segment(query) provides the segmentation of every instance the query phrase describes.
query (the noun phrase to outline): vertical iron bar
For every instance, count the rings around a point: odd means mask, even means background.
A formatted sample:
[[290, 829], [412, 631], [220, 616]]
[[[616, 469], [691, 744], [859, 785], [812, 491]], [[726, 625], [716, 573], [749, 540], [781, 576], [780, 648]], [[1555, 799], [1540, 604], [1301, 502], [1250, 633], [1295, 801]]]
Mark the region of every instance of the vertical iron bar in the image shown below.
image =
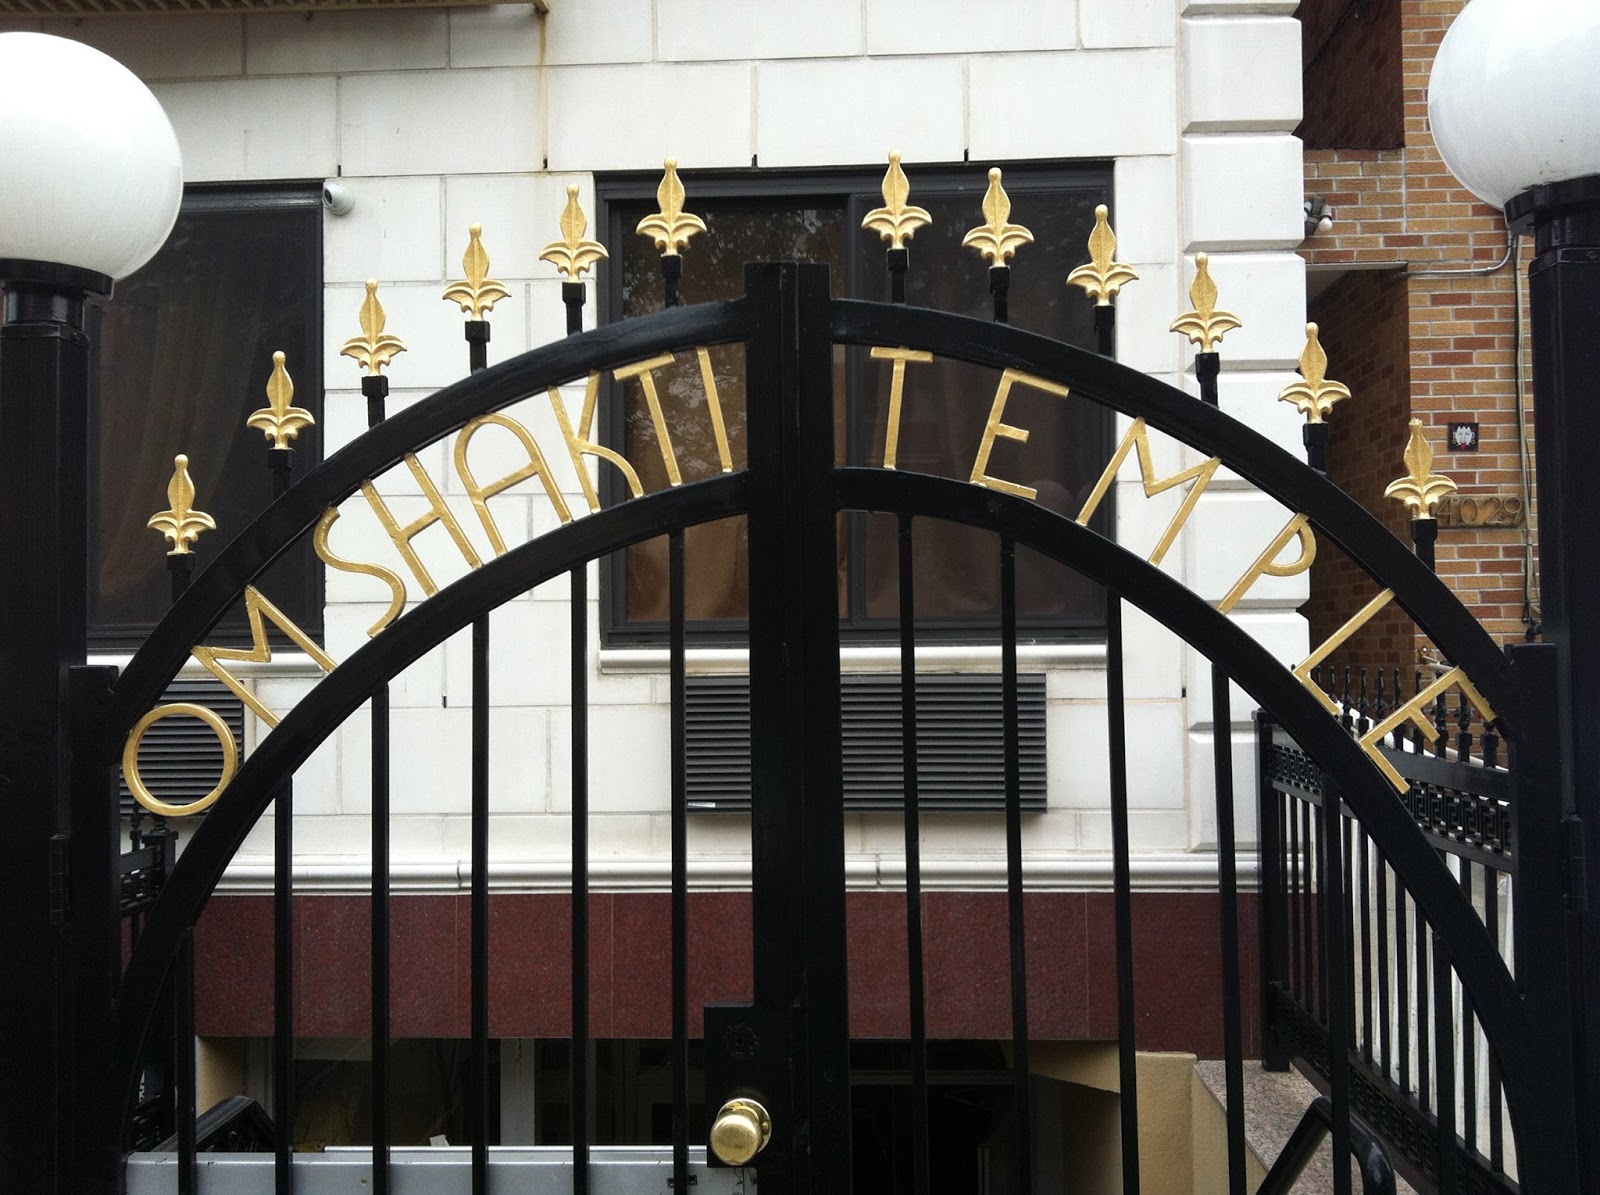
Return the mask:
[[664, 286], [664, 307], [673, 308], [680, 306], [682, 301], [680, 288], [683, 270], [683, 259], [680, 253], [663, 253], [660, 258], [660, 263]]
[[1397, 1024], [1398, 1083], [1402, 1094], [1411, 1091], [1412, 1003], [1410, 999], [1410, 962], [1408, 955], [1407, 892], [1397, 872], [1395, 878], [1395, 912], [1394, 921]]
[[1244, 1114], [1242, 1000], [1238, 939], [1239, 919], [1236, 862], [1231, 706], [1228, 676], [1214, 663], [1212, 667], [1212, 714], [1214, 746], [1213, 755], [1216, 806], [1221, 938], [1229, 1195], [1246, 1195], [1246, 1143]]
[[[1489, 1158], [1495, 1173], [1503, 1172], [1504, 1152], [1502, 1113], [1502, 1091], [1499, 1073], [1499, 1066], [1493, 1041], [1488, 1043], [1488, 1060], [1486, 1081], [1489, 1112]], [[1496, 950], [1502, 954], [1499, 903], [1499, 869], [1485, 869], [1485, 923]]]
[[886, 251], [886, 261], [890, 284], [890, 303], [903, 305], [906, 301], [906, 278], [909, 262], [909, 250], [905, 248], [891, 248]]
[[587, 573], [584, 564], [571, 570], [570, 679], [572, 735], [571, 748], [571, 872], [571, 1005], [571, 1065], [572, 1195], [589, 1195], [589, 1010], [590, 988], [589, 963], [589, 826], [587, 694]]
[[675, 529], [669, 535], [669, 665], [672, 804], [671, 827], [672, 1042], [671, 1046], [673, 1185], [674, 1195], [687, 1195], [690, 1183], [688, 1149], [689, 1077], [687, 879], [686, 711], [685, 571], [683, 530]]
[[1107, 590], [1107, 685], [1111, 821], [1112, 825], [1117, 978], [1122, 1175], [1124, 1195], [1138, 1195], [1140, 1188], [1137, 1077], [1129, 831], [1122, 614], [1121, 596]]
[[1096, 350], [1098, 355], [1110, 359], [1115, 357], [1115, 338], [1116, 308], [1107, 302], [1095, 305], [1093, 327], [1096, 338]]
[[[1463, 986], [1461, 990], [1461, 1080], [1463, 1121], [1462, 1132], [1468, 1151], [1476, 1151], [1478, 1145], [1477, 1114], [1476, 1034], [1474, 1024], [1474, 1011], [1470, 996]], [[1458, 863], [1461, 886], [1469, 904], [1472, 900], [1472, 864], [1463, 856]], [[1489, 885], [1488, 872], [1485, 868], [1485, 887]]]
[[274, 499], [280, 497], [290, 489], [292, 481], [292, 472], [295, 460], [295, 451], [291, 448], [268, 448], [266, 452], [271, 480], [271, 492]]
[[1438, 1158], [1437, 1172], [1439, 1191], [1460, 1191], [1455, 1118], [1456, 1113], [1452, 1000], [1452, 971], [1448, 950], [1442, 938], [1435, 931], [1431, 934], [1436, 1045], [1436, 1067], [1437, 1097], [1435, 1102]]
[[1333, 1195], [1351, 1195], [1350, 1070], [1350, 985], [1347, 971], [1346, 912], [1348, 901], [1344, 880], [1341, 793], [1329, 782], [1324, 785], [1321, 825], [1322, 862], [1320, 891], [1323, 935], [1320, 952], [1325, 1018], [1327, 1026], [1330, 1093], [1332, 1104]]
[[1016, 1191], [1032, 1192], [1031, 1113], [1028, 1037], [1028, 1014], [1020, 791], [1020, 740], [1017, 686], [1015, 544], [1008, 536], [1000, 539], [1001, 650], [1009, 943], [1011, 982], [1014, 1094], [1019, 1144], [1015, 1152]]
[[1361, 998], [1361, 1050], [1363, 1059], [1370, 1064], [1373, 1060], [1374, 978], [1373, 974], [1371, 890], [1372, 886], [1370, 841], [1364, 830], [1358, 828], [1360, 883], [1359, 899], [1360, 921], [1359, 943]]
[[196, 1120], [198, 1116], [194, 1003], [195, 997], [193, 930], [191, 926], [184, 931], [173, 966], [173, 1044], [175, 1079], [175, 1125], [178, 1142], [178, 1195], [198, 1195]]
[[1376, 876], [1378, 984], [1379, 1022], [1379, 1065], [1381, 1073], [1392, 1078], [1393, 1057], [1391, 1029], [1390, 986], [1389, 935], [1390, 913], [1388, 895], [1387, 864], [1382, 852], [1375, 850]]
[[582, 281], [563, 281], [562, 286], [562, 298], [566, 311], [566, 332], [568, 336], [582, 333], [583, 310], [586, 299], [586, 287]]
[[489, 897], [487, 868], [489, 825], [489, 707], [490, 693], [489, 654], [490, 632], [488, 615], [474, 619], [471, 635], [471, 722], [470, 737], [471, 840], [470, 953], [472, 1092], [469, 1103], [472, 1117], [472, 1195], [488, 1195], [488, 1149], [490, 1100], [489, 1031]]
[[367, 401], [368, 425], [370, 429], [384, 422], [386, 415], [386, 400], [389, 389], [389, 381], [386, 376], [378, 374], [364, 376], [361, 380], [361, 390]]
[[1008, 297], [1011, 271], [1009, 266], [995, 265], [989, 271], [989, 288], [993, 301], [993, 318], [996, 323], [1005, 324], [1009, 322]]
[[294, 1032], [294, 932], [292, 867], [293, 857], [293, 803], [292, 780], [284, 780], [274, 795], [274, 964], [273, 1118], [276, 1126], [274, 1169], [275, 1195], [292, 1195], [294, 1186], [292, 1166], [294, 1119], [293, 1063]]
[[469, 347], [469, 370], [475, 373], [487, 368], [487, 345], [490, 339], [490, 325], [487, 320], [477, 319], [464, 320], [464, 337]]
[[914, 1195], [930, 1195], [929, 1149], [930, 1145], [925, 983], [921, 884], [915, 634], [914, 565], [912, 517], [903, 514], [898, 517], [898, 557], [904, 831], [906, 858], [906, 916], [909, 1012], [912, 1059], [912, 1166]]
[[1195, 355], [1195, 371], [1202, 401], [1213, 407], [1219, 406], [1218, 378], [1220, 371], [1220, 354], [1216, 352], [1200, 352]]
[[1288, 985], [1288, 926], [1289, 892], [1285, 877], [1285, 832], [1283, 824], [1283, 798], [1274, 786], [1272, 768], [1274, 724], [1268, 712], [1258, 709], [1255, 714], [1255, 751], [1260, 872], [1260, 897], [1258, 903], [1260, 946], [1259, 1022], [1262, 1027], [1263, 1065], [1266, 1070], [1281, 1071], [1288, 1065], [1274, 1021], [1276, 1003], [1272, 989]]
[[1414, 926], [1416, 947], [1417, 1069], [1418, 1102], [1424, 1112], [1431, 1108], [1430, 1080], [1430, 1053], [1433, 1043], [1430, 1039], [1428, 1024], [1428, 988], [1429, 954], [1427, 945], [1429, 932], [1421, 905], [1413, 901], [1415, 917]]
[[1292, 980], [1291, 993], [1297, 1002], [1309, 1009], [1307, 970], [1304, 959], [1303, 926], [1303, 878], [1300, 849], [1300, 820], [1298, 803], [1292, 795], [1284, 794], [1282, 800], [1286, 813], [1288, 828], [1288, 867], [1290, 875], [1290, 899], [1287, 908], [1292, 927]]
[[390, 920], [391, 906], [390, 849], [390, 754], [389, 689], [386, 682], [374, 691], [371, 701], [371, 846], [372, 858], [371, 967], [372, 1161], [373, 1195], [388, 1195], [391, 1130], [390, 1061], [391, 992]]
[[1326, 850], [1324, 827], [1325, 809], [1329, 799], [1329, 788], [1325, 786], [1319, 816], [1313, 816], [1313, 808], [1309, 803], [1304, 806], [1303, 845], [1306, 852], [1306, 873], [1308, 877], [1306, 908], [1308, 945], [1307, 962], [1313, 971], [1308, 988], [1308, 1005], [1325, 1024], [1327, 1016], [1326, 962], [1327, 924], [1325, 895], [1327, 891]]

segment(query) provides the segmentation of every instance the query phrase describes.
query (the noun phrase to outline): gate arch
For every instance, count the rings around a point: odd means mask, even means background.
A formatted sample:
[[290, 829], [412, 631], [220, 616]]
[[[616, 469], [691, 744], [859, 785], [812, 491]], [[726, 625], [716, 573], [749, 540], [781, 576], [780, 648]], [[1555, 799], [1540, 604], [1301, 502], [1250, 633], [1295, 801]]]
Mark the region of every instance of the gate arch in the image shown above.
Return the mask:
[[[772, 341], [774, 312], [819, 344], [879, 344], [925, 348], [954, 359], [1046, 377], [1214, 456], [1324, 532], [1382, 584], [1473, 681], [1507, 723], [1515, 711], [1507, 667], [1492, 642], [1438, 578], [1353, 501], [1288, 453], [1187, 394], [1099, 357], [1046, 338], [967, 318], [880, 304], [824, 300], [787, 268], [752, 273], [752, 294], [741, 300], [676, 310], [571, 338], [473, 376], [375, 428], [312, 472], [235, 540], [178, 603], [119, 681], [98, 747], [103, 759], [113, 758], [127, 732], [246, 583], [362, 482], [481, 415], [588, 372], [689, 345], [747, 340], [747, 354]], [[947, 479], [858, 466], [826, 468], [823, 498], [833, 510], [867, 510], [950, 521], [990, 531], [1075, 569], [1140, 607], [1211, 658], [1276, 716], [1327, 772], [1445, 941], [1499, 1057], [1518, 1131], [1549, 1108], [1536, 1050], [1524, 1048], [1533, 1029], [1515, 983], [1498, 957], [1480, 949], [1484, 927], [1375, 766], [1291, 673], [1208, 602], [1109, 538], [1023, 499]], [[512, 597], [585, 562], [669, 530], [750, 511], [759, 494], [795, 480], [755, 479], [749, 470], [620, 503], [531, 540], [467, 574], [365, 644], [316, 686], [247, 759], [175, 870], [130, 961], [119, 997], [117, 1077], [125, 1099], [131, 1091], [141, 1044], [167, 968], [237, 847], [271, 799], [272, 791], [373, 691], [431, 648]], [[1522, 1160], [1531, 1190], [1539, 1185], [1540, 1159]], [[831, 404], [803, 394], [798, 397], [831, 418]]]

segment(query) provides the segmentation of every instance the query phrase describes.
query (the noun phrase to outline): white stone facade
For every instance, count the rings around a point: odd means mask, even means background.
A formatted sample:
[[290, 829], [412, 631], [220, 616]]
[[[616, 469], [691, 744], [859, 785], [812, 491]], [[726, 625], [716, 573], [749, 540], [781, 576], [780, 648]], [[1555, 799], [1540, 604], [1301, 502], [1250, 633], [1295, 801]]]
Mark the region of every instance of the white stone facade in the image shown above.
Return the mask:
[[[347, 442], [365, 427], [358, 369], [335, 354], [355, 328], [364, 278], [380, 278], [390, 326], [410, 347], [394, 364], [391, 412], [460, 377], [466, 360], [456, 313], [439, 294], [459, 273], [468, 223], [482, 223], [495, 272], [514, 292], [493, 314], [495, 361], [563, 334], [558, 277], [538, 259], [573, 181], [592, 216], [594, 172], [655, 169], [671, 153], [687, 168], [875, 166], [899, 149], [915, 186], [918, 163], [1113, 159], [1119, 252], [1142, 276], [1119, 300], [1119, 355], [1127, 365], [1194, 390], [1190, 349], [1167, 326], [1185, 308], [1195, 252], [1209, 252], [1223, 302], [1245, 321], [1223, 344], [1222, 408], [1298, 452], [1300, 416], [1276, 399], [1304, 343], [1301, 188], [1299, 28], [1287, 0], [553, 0], [546, 17], [525, 5], [283, 15], [134, 18], [29, 25], [95, 43], [148, 79], [176, 125], [191, 182], [341, 177], [356, 200], [349, 217], [325, 216], [326, 451]], [[496, 884], [564, 887], [569, 830], [566, 584], [551, 584], [494, 615], [495, 642], [518, 644], [522, 663], [493, 671], [493, 855]], [[1129, 610], [1127, 680], [1136, 881], [1175, 887], [1204, 880], [1213, 833], [1209, 670], [1200, 654]], [[665, 653], [600, 650], [596, 575], [590, 579], [591, 794], [595, 883], [661, 886], [667, 865], [668, 793]], [[460, 887], [468, 859], [468, 664], [466, 643], [452, 641], [410, 669], [393, 687], [395, 877], [398, 887]], [[1105, 784], [1105, 664], [1100, 647], [1029, 648], [1023, 666], [1048, 673], [1049, 811], [1025, 822], [1034, 881], [1042, 886], [1108, 883], [1110, 831]], [[297, 840], [306, 884], [366, 883], [368, 723], [360, 714], [318, 751], [297, 782]], [[1225, 594], [1291, 514], [1223, 471], [1163, 565], [1213, 602]], [[1003, 836], [996, 820], [950, 815], [925, 822], [927, 883], [986, 884], [1003, 876]], [[1306, 653], [1304, 576], [1256, 584], [1233, 616], [1286, 662]], [[327, 572], [327, 650], [337, 660], [357, 649], [388, 598], [373, 578]], [[899, 818], [856, 814], [846, 832], [852, 882], [894, 884], [904, 871]], [[739, 882], [748, 827], [738, 818], [694, 819], [691, 874], [704, 882]], [[1153, 546], [1182, 495], [1145, 499], [1131, 458], [1118, 489], [1118, 538], [1136, 551]], [[346, 503], [332, 542], [341, 555], [404, 570], [360, 499]], [[511, 543], [555, 525], [550, 505], [534, 484], [494, 501]], [[420, 454], [485, 559], [491, 552], [444, 444]], [[284, 652], [254, 673], [262, 700], [286, 708], [317, 674]], [[1241, 835], [1252, 828], [1249, 700], [1236, 690], [1232, 712]], [[262, 826], [233, 871], [234, 885], [260, 883], [270, 871], [270, 826]], [[403, 468], [376, 482], [403, 519], [425, 508], [416, 483]], [[466, 566], [437, 530], [417, 542], [441, 582]], [[929, 667], [994, 669], [994, 654], [950, 648], [930, 654]], [[528, 425], [544, 443], [560, 443], [547, 404], [529, 404]], [[1156, 435], [1157, 458], [1168, 473], [1199, 458]], [[894, 669], [892, 652], [850, 651], [846, 667]], [[495, 476], [488, 433], [473, 449], [482, 476]], [[581, 511], [582, 495], [569, 467], [562, 487]], [[691, 667], [726, 666], [709, 652]]]

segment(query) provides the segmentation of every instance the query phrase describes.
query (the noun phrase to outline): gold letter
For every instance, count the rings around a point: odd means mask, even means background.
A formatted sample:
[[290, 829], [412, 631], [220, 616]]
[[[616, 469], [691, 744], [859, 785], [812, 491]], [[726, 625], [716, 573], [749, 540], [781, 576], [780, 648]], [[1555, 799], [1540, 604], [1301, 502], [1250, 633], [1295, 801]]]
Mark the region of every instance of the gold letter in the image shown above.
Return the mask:
[[1410, 722], [1418, 728], [1429, 743], [1437, 741], [1438, 731], [1424, 711], [1426, 707], [1455, 683], [1459, 683], [1464, 694], [1484, 719], [1485, 725], [1496, 720], [1496, 714], [1468, 678], [1463, 669], [1456, 667], [1440, 677], [1360, 738], [1361, 746], [1400, 793], [1408, 790], [1409, 784], [1385, 757], [1381, 745], [1383, 739], [1403, 723]]
[[313, 538], [316, 554], [322, 561], [338, 571], [372, 576], [384, 582], [391, 589], [391, 600], [388, 610], [368, 631], [369, 638], [378, 635], [403, 609], [406, 597], [406, 588], [401, 578], [395, 573], [377, 564], [348, 561], [334, 554], [329, 545], [329, 532], [341, 515], [336, 508], [328, 507], [320, 519]]
[[[213, 805], [237, 771], [239, 763], [238, 746], [230, 729], [219, 715], [205, 707], [190, 703], [172, 703], [150, 710], [134, 726], [125, 745], [122, 761], [124, 777], [132, 794], [139, 803], [159, 816], [175, 817], [199, 814]], [[223, 752], [223, 765], [219, 781], [207, 795], [196, 801], [184, 804], [171, 804], [156, 797], [145, 784], [138, 768], [139, 747], [150, 728], [158, 721], [178, 714], [196, 717], [212, 729]]]
[[1338, 715], [1341, 705], [1312, 683], [1309, 673], [1358, 630], [1373, 618], [1394, 596], [1393, 591], [1386, 589], [1369, 602], [1364, 608], [1291, 671], [1305, 687], [1314, 694], [1329, 713]]
[[[490, 414], [473, 420], [464, 427], [458, 437], [455, 448], [456, 467], [497, 555], [503, 555], [506, 550], [504, 539], [489, 509], [487, 499], [530, 477], [539, 478], [562, 523], [571, 522], [571, 514], [552, 477], [545, 459], [532, 434], [519, 422], [504, 414]], [[479, 429], [490, 424], [504, 427], [515, 435], [528, 455], [530, 463], [485, 487], [478, 486], [467, 462], [467, 448], [471, 438]]]
[[673, 354], [667, 353], [638, 363], [613, 370], [613, 377], [618, 381], [626, 381], [637, 377], [641, 383], [651, 414], [670, 485], [679, 486], [682, 480], [675, 452], [672, 446], [654, 379], [654, 370], [674, 362]]
[[733, 468], [731, 453], [718, 391], [708, 349], [704, 347], [696, 347], [698, 358], [720, 460], [722, 473], [731, 473]]
[[1118, 471], [1131, 450], [1135, 451], [1145, 496], [1149, 498], [1190, 480], [1195, 481], [1148, 559], [1151, 564], [1159, 564], [1191, 514], [1220, 464], [1220, 459], [1215, 457], [1190, 468], [1164, 478], [1153, 478], [1153, 462], [1145, 420], [1141, 417], [1134, 420], [1076, 519], [1080, 525], [1086, 525], [1106, 495]]
[[1028, 431], [1004, 424], [1001, 420], [1012, 385], [1018, 382], [1064, 398], [1069, 392], [1067, 387], [1014, 369], [1006, 369], [1002, 375], [969, 480], [975, 484], [1031, 500], [1037, 497], [1037, 491], [1033, 488], [988, 476], [986, 470], [997, 435], [1026, 444], [1029, 435]]
[[898, 439], [900, 426], [906, 362], [929, 363], [933, 360], [932, 352], [876, 346], [871, 349], [871, 358], [893, 360], [891, 380], [889, 412], [884, 455], [884, 468], [896, 469]]
[[247, 586], [245, 593], [246, 612], [253, 644], [247, 649], [195, 646], [192, 650], [192, 657], [213, 674], [269, 726], [276, 727], [279, 719], [241, 681], [219, 664], [221, 660], [263, 664], [271, 661], [272, 653], [263, 618], [271, 621], [326, 672], [332, 672], [337, 665], [313, 640], [253, 586]]
[[432, 510], [404, 527], [400, 526], [385, 501], [369, 480], [362, 482], [362, 491], [372, 509], [418, 580], [426, 595], [431, 596], [439, 589], [410, 543], [413, 538], [436, 523], [442, 523], [471, 567], [481, 567], [481, 560], [432, 480], [414, 454], [408, 453], [404, 459], [428, 500]]
[[[1226, 613], [1232, 610], [1258, 579], [1264, 575], [1285, 578], [1307, 571], [1315, 559], [1316, 542], [1307, 516], [1300, 514], [1293, 517], [1285, 527], [1272, 541], [1218, 606], [1219, 612]], [[1299, 539], [1300, 555], [1292, 564], [1280, 565], [1275, 563], [1276, 556], [1290, 541]]]
[[579, 429], [575, 432], [558, 387], [550, 386], [548, 393], [571, 459], [592, 513], [600, 510], [600, 502], [596, 489], [583, 462], [584, 455], [608, 460], [622, 472], [633, 497], [640, 497], [643, 492], [637, 473], [620, 453], [595, 443], [590, 439], [599, 391], [599, 373], [591, 373], [587, 378], [586, 395]]

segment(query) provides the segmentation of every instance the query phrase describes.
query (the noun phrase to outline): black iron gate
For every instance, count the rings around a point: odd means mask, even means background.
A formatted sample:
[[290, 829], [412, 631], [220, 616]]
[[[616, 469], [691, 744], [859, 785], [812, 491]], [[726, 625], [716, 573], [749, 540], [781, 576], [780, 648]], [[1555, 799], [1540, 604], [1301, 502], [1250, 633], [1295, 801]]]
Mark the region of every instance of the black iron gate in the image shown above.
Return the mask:
[[[1458, 976], [1494, 1053], [1517, 1140], [1522, 1187], [1535, 1193], [1576, 1191], [1572, 1072], [1559, 984], [1530, 970], [1512, 979], [1473, 908], [1400, 802], [1372, 753], [1329, 713], [1333, 701], [1283, 666], [1213, 605], [1083, 521], [1047, 510], [976, 463], [969, 481], [835, 462], [832, 395], [835, 345], [911, 348], [1001, 373], [985, 436], [1007, 435], [1003, 396], [1017, 383], [1093, 400], [1173, 437], [1259, 486], [1293, 514], [1284, 532], [1239, 582], [1247, 591], [1291, 543], [1320, 535], [1344, 548], [1424, 628], [1460, 671], [1459, 682], [1514, 745], [1523, 742], [1517, 714], [1549, 678], [1521, 682], [1537, 655], [1508, 663], [1427, 566], [1319, 474], [1208, 404], [1095, 355], [1005, 326], [925, 310], [832, 299], [823, 266], [750, 266], [744, 298], [673, 310], [575, 337], [486, 370], [386, 420], [291, 487], [193, 583], [120, 678], [91, 668], [78, 675], [72, 782], [75, 806], [102, 823], [74, 849], [115, 858], [114, 773], [126, 743], [193, 649], [242, 593], [258, 616], [284, 626], [250, 585], [292, 543], [330, 525], [340, 503], [409, 455], [528, 395], [671, 351], [742, 343], [749, 388], [747, 468], [618, 502], [505, 551], [397, 618], [323, 677], [228, 779], [152, 907], [124, 968], [114, 919], [74, 930], [91, 978], [81, 994], [80, 1101], [73, 1116], [73, 1191], [114, 1191], [123, 1180], [128, 1125], [159, 1017], [177, 1015], [177, 1189], [196, 1190], [196, 1115], [186, 973], [196, 920], [241, 842], [271, 805], [276, 813], [275, 1186], [292, 1190], [293, 926], [293, 774], [332, 729], [367, 705], [372, 724], [372, 1007], [374, 1140], [368, 1173], [372, 1191], [389, 1191], [395, 1170], [388, 1119], [390, 939], [388, 682], [451, 634], [471, 628], [471, 994], [470, 1173], [473, 1192], [489, 1190], [489, 784], [490, 610], [542, 583], [569, 577], [572, 615], [572, 1190], [589, 1190], [591, 1128], [585, 1118], [589, 938], [587, 564], [652, 536], [668, 538], [673, 805], [671, 818], [673, 1190], [691, 1182], [687, 1082], [692, 1019], [687, 980], [688, 853], [684, 777], [685, 529], [735, 515], [749, 516], [754, 1002], [705, 1009], [706, 1100], [724, 1107], [725, 1148], [736, 1161], [750, 1154], [765, 1191], [835, 1193], [850, 1190], [850, 1085], [836, 533], [840, 511], [891, 515], [899, 534], [899, 636], [903, 726], [915, 726], [917, 601], [910, 558], [919, 526], [947, 521], [991, 534], [1001, 613], [999, 664], [1007, 761], [1004, 821], [1012, 1068], [1019, 1134], [1004, 1189], [1031, 1192], [1029, 1016], [1018, 751], [1016, 553], [1019, 547], [1069, 566], [1105, 588], [1124, 1189], [1140, 1190], [1122, 604], [1135, 604], [1211, 659], [1214, 726], [1231, 727], [1229, 680], [1243, 687], [1318, 765], [1340, 801], [1323, 801], [1334, 875], [1342, 815], [1355, 819], [1392, 868], [1434, 941], [1440, 973]], [[1244, 1190], [1243, 1011], [1252, 979], [1241, 973], [1230, 751], [1221, 733], [1215, 753], [1231, 1189]], [[915, 735], [904, 753], [914, 1190], [930, 1190]], [[1326, 991], [1331, 1127], [1338, 1156], [1352, 1152], [1350, 957], [1336, 916], [1317, 941]], [[575, 461], [602, 453], [583, 426], [567, 435]], [[1529, 912], [1529, 950], [1564, 950]]]

